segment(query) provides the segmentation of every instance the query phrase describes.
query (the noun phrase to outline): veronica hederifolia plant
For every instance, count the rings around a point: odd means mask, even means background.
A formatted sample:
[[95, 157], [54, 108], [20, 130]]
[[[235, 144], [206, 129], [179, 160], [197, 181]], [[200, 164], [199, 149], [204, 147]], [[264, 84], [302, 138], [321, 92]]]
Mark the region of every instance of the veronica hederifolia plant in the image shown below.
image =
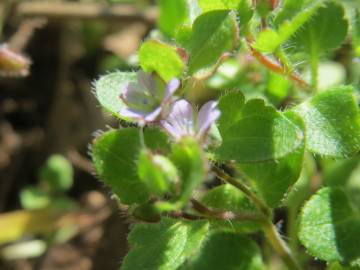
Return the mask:
[[[179, 0], [175, 1], [157, 1], [160, 7], [159, 32], [144, 42], [139, 49], [139, 72], [119, 71], [101, 77], [95, 84], [95, 91], [101, 105], [115, 116], [132, 123], [103, 133], [94, 140], [93, 157], [98, 177], [109, 186], [121, 204], [128, 206], [128, 214], [137, 220], [128, 237], [132, 248], [120, 267], [124, 270], [215, 269], [247, 270], [268, 269], [357, 269], [360, 265], [360, 252], [356, 245], [359, 225], [360, 181], [358, 153], [360, 149], [360, 119], [357, 92], [357, 81], [352, 74], [357, 74], [355, 61], [349, 61], [358, 48], [357, 23], [360, 12], [358, 6], [350, 2], [345, 5], [340, 1], [319, 0], [315, 1], [262, 1], [258, 3], [247, 0], [200, 0], [194, 1]], [[350, 71], [346, 80], [352, 84], [346, 86], [335, 84], [324, 89], [318, 87], [322, 75], [332, 76], [335, 69], [321, 70], [323, 60]], [[327, 262], [328, 266], [315, 267], [309, 258], [305, 260], [301, 244], [310, 255]], [[217, 130], [218, 144], [208, 147], [212, 128]], [[287, 229], [274, 225], [274, 216], [286, 221]], [[253, 241], [264, 238], [271, 244], [273, 252], [269, 253], [264, 241]], [[274, 257], [280, 257], [283, 264], [274, 266]], [[310, 78], [305, 78], [310, 65]], [[348, 30], [348, 24], [352, 25], [352, 34]], [[355, 42], [352, 53], [351, 41]]]

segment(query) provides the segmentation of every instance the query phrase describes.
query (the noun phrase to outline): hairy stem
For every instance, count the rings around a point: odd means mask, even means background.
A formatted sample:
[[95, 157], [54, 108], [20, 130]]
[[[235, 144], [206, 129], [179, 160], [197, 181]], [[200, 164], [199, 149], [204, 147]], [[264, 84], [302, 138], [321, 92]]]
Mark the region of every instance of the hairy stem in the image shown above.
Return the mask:
[[227, 174], [221, 169], [215, 166], [214, 165], [213, 170], [220, 179], [234, 186], [240, 190], [253, 201], [256, 206], [261, 212], [263, 214], [267, 217], [271, 217], [271, 209], [253, 192], [249, 189], [246, 185], [232, 177]]
[[287, 244], [281, 237], [275, 226], [271, 221], [272, 220], [267, 220], [264, 224], [263, 228], [266, 236], [268, 240], [271, 244], [274, 249], [279, 255], [290, 270], [302, 270], [301, 266], [299, 264], [293, 255], [290, 249]]
[[[253, 57], [259, 61], [262, 65], [274, 72], [286, 76], [290, 79], [298, 84], [302, 89], [307, 90], [308, 90], [308, 85], [306, 81], [298, 74], [291, 69], [285, 61], [285, 63], [277, 61], [275, 61], [252, 47], [251, 42], [252, 39], [250, 37], [247, 43], [247, 44]], [[285, 55], [277, 53], [281, 61], [282, 60], [286, 60]]]
[[314, 48], [311, 51], [310, 57], [311, 71], [311, 85], [313, 89], [314, 90], [316, 91], [318, 87], [318, 68], [319, 62], [317, 50], [318, 49]]
[[264, 218], [263, 215], [256, 214], [247, 212], [235, 212], [237, 213], [230, 211], [217, 211], [209, 208], [198, 201], [194, 199], [191, 200], [194, 209], [198, 212], [210, 219], [229, 220], [243, 221], [247, 221], [264, 222]]
[[263, 228], [266, 236], [268, 240], [290, 270], [300, 270], [302, 269], [292, 254], [291, 250], [286, 243], [282, 239], [271, 219], [271, 209], [254, 193], [244, 184], [236, 179], [232, 177], [219, 168], [214, 165], [213, 170], [220, 179], [234, 186], [244, 193], [255, 205], [258, 209], [264, 215]]

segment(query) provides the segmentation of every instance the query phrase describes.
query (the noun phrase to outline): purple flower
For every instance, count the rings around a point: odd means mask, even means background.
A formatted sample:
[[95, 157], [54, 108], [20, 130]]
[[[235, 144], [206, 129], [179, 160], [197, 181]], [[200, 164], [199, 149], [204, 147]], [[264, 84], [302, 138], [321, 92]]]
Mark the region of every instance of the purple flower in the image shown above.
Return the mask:
[[174, 78], [165, 86], [159, 81], [155, 80], [154, 76], [147, 74], [140, 70], [137, 74], [137, 82], [130, 82], [125, 88], [120, 97], [127, 107], [124, 108], [119, 112], [121, 116], [139, 121], [143, 123], [152, 122], [156, 120], [164, 110], [168, 104], [172, 96], [179, 87], [181, 82], [178, 79]]
[[205, 136], [212, 125], [220, 116], [220, 112], [217, 108], [217, 101], [210, 101], [204, 104], [197, 115], [197, 117], [194, 116], [193, 108], [189, 102], [183, 99], [182, 99], [175, 102], [172, 107], [170, 113], [166, 119], [161, 121], [162, 127], [171, 135], [178, 140], [185, 136], [192, 136], [201, 141], [205, 138]]

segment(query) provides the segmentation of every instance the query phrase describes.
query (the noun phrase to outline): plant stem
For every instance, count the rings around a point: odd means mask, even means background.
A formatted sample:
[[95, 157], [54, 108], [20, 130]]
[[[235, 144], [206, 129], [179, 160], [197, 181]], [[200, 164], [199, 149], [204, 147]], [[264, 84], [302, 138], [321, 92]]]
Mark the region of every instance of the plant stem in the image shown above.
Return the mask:
[[[234, 186], [244, 193], [255, 205], [258, 209], [264, 215], [263, 226], [264, 231], [267, 238], [275, 250], [283, 260], [290, 270], [300, 270], [302, 269], [292, 254], [287, 244], [282, 240], [280, 235], [275, 226], [271, 220], [271, 209], [254, 193], [244, 184], [236, 179], [230, 176], [218, 167], [214, 166], [213, 170], [220, 179]], [[245, 178], [245, 175], [242, 176]]]
[[297, 230], [297, 224], [296, 219], [298, 211], [298, 207], [295, 207], [291, 205], [291, 206], [288, 207], [288, 218], [287, 235], [289, 239], [289, 246], [293, 253], [295, 257], [297, 254], [298, 249]]
[[311, 83], [312, 89], [316, 91], [318, 87], [318, 66], [319, 64], [317, 51], [314, 47], [314, 49], [312, 49], [310, 57], [311, 71]]
[[235, 212], [237, 213], [230, 211], [217, 211], [209, 208], [205, 205], [198, 201], [194, 199], [191, 200], [194, 209], [198, 212], [205, 216], [206, 218], [223, 220], [227, 220], [246, 221], [252, 221], [259, 222], [263, 223], [265, 219], [264, 218], [262, 214], [258, 214], [249, 212]]
[[307, 82], [302, 79], [299, 74], [298, 74], [289, 68], [286, 64], [287, 63], [280, 63], [277, 61], [275, 61], [267, 56], [263, 55], [263, 54], [252, 47], [250, 42], [249, 40], [247, 44], [253, 57], [256, 59], [263, 65], [267, 68], [276, 73], [284, 75], [295, 82], [304, 90], [308, 90], [308, 86]]
[[271, 217], [271, 209], [253, 192], [244, 184], [232, 177], [227, 174], [222, 170], [214, 165], [213, 170], [220, 179], [234, 186], [240, 190], [253, 201], [256, 206], [261, 212], [263, 214], [267, 217]]
[[287, 244], [281, 237], [274, 224], [269, 220], [268, 220], [264, 222], [264, 226], [263, 226], [265, 234], [267, 238], [271, 244], [274, 249], [279, 255], [290, 270], [302, 270], [302, 268], [301, 267], [292, 254], [292, 253]]

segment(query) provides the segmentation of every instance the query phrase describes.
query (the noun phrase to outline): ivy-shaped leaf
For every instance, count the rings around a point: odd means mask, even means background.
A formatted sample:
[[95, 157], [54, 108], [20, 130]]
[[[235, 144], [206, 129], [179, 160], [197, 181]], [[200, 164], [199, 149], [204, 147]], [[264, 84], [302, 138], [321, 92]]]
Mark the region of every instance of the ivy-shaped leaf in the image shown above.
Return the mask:
[[177, 269], [184, 261], [192, 256], [200, 247], [208, 231], [208, 225], [207, 221], [194, 221], [176, 220], [168, 218], [163, 218], [159, 224], [140, 224], [136, 225], [129, 235], [128, 239], [132, 248], [124, 260], [122, 265], [121, 270], [138, 270], [142, 269], [153, 270], [164, 270]]
[[319, 59], [325, 54], [339, 47], [345, 39], [347, 35], [348, 23], [344, 16], [344, 9], [342, 5], [331, 0], [327, 5], [319, 9], [312, 19], [306, 23], [300, 31], [298, 31], [292, 42], [292, 44], [295, 50], [304, 52], [308, 62], [310, 63], [311, 71], [311, 83], [313, 88], [317, 90], [319, 83]]
[[322, 155], [337, 157], [347, 157], [356, 153], [360, 150], [360, 121], [359, 110], [353, 92], [352, 86], [339, 86], [326, 91], [317, 95], [300, 105], [294, 108], [294, 111], [302, 117], [305, 123], [306, 137], [306, 148], [310, 151]]
[[300, 147], [303, 142], [304, 137], [303, 132], [300, 128], [287, 118], [281, 113], [275, 110], [275, 108], [265, 105], [263, 100], [254, 99], [247, 102], [241, 110], [241, 117], [230, 127], [224, 131], [220, 130], [222, 134], [223, 140], [221, 147], [217, 149], [216, 153], [219, 159], [224, 160], [234, 160], [242, 163], [247, 162], [259, 162], [277, 160], [293, 152]]
[[311, 198], [305, 205], [300, 216], [299, 234], [299, 239], [311, 255], [328, 262], [334, 262], [338, 261], [339, 263], [360, 267], [360, 250], [358, 246], [360, 239], [360, 216], [351, 207], [345, 192], [338, 188], [323, 188], [314, 195]]
[[188, 13], [189, 13], [186, 0], [169, 1], [167, 0], [158, 0], [158, 4], [160, 9], [160, 14], [158, 22], [159, 27], [162, 32], [171, 37], [174, 37], [179, 27], [183, 24], [188, 21]]
[[225, 94], [219, 100], [219, 104], [218, 106], [221, 112], [221, 113], [220, 117], [218, 121], [219, 130], [223, 135], [227, 129], [235, 123], [241, 118], [241, 110], [243, 106], [245, 103], [245, 98], [243, 94], [241, 92], [237, 91], [233, 91]]
[[287, 20], [290, 20], [307, 5], [313, 1], [311, 0], [284, 0], [275, 17], [274, 22], [275, 27], [277, 27]]
[[[256, 188], [267, 204], [271, 207], [276, 207], [284, 198], [292, 186], [298, 179], [300, 175], [303, 163], [304, 151], [304, 140], [300, 145], [290, 153], [278, 160], [258, 163], [240, 164], [237, 166], [248, 175], [254, 182]], [[289, 112], [284, 115], [295, 124], [297, 125], [299, 129], [304, 130], [304, 126], [300, 118]]]
[[298, 31], [294, 40], [296, 48], [302, 49], [308, 54], [310, 58], [318, 58], [328, 51], [338, 48], [344, 40], [347, 34], [348, 22], [344, 16], [344, 8], [339, 4], [333, 1], [329, 1], [325, 6], [320, 8], [314, 16]]
[[184, 61], [179, 54], [176, 47], [161, 42], [157, 40], [150, 40], [143, 43], [139, 51], [139, 58], [140, 64], [143, 70], [149, 73], [154, 71], [163, 79], [167, 82], [174, 78], [179, 78], [181, 77], [185, 67]]
[[245, 28], [252, 17], [253, 15], [253, 11], [251, 1], [247, 0], [199, 0], [199, 5], [204, 13], [205, 12], [206, 12], [214, 10], [236, 10], [238, 13], [240, 20], [240, 27], [241, 29]]
[[120, 118], [119, 112], [123, 108], [124, 104], [120, 99], [120, 95], [126, 85], [130, 82], [136, 80], [136, 73], [132, 72], [122, 72], [118, 71], [107, 75], [102, 76], [101, 78], [94, 83], [95, 87], [95, 94], [101, 106], [108, 111], [114, 115]]
[[194, 21], [192, 33], [188, 48], [190, 53], [189, 68], [189, 73], [196, 77], [208, 77], [219, 63], [221, 57], [226, 53], [230, 52], [236, 48], [239, 40], [239, 31], [235, 12], [226, 10], [217, 10], [204, 13], [201, 15]]
[[323, 4], [324, 0], [318, 0], [312, 2], [295, 15], [291, 19], [283, 21], [283, 23], [279, 25], [277, 29], [272, 29], [268, 28], [259, 33], [253, 46], [260, 51], [264, 52], [271, 53], [275, 52], [280, 46], [291, 38], [306, 22], [310, 21], [311, 18]]
[[211, 270], [260, 270], [264, 269], [260, 252], [256, 243], [241, 234], [228, 232], [214, 232], [207, 238], [197, 256], [193, 257], [191, 262], [180, 268], [182, 270], [198, 270], [202, 269]]
[[[110, 186], [112, 190], [124, 204], [141, 203], [146, 202], [149, 196], [149, 193], [146, 186], [138, 177], [136, 169], [134, 169], [136, 158], [137, 160], [141, 147], [139, 133], [138, 129], [134, 128], [128, 128], [124, 129], [107, 131], [95, 140], [92, 150], [92, 156], [96, 171], [100, 178], [106, 185]], [[169, 147], [167, 141], [167, 136], [158, 130], [152, 130], [150, 129], [145, 131], [145, 140], [146, 144], [150, 149], [157, 150], [168, 151]]]

